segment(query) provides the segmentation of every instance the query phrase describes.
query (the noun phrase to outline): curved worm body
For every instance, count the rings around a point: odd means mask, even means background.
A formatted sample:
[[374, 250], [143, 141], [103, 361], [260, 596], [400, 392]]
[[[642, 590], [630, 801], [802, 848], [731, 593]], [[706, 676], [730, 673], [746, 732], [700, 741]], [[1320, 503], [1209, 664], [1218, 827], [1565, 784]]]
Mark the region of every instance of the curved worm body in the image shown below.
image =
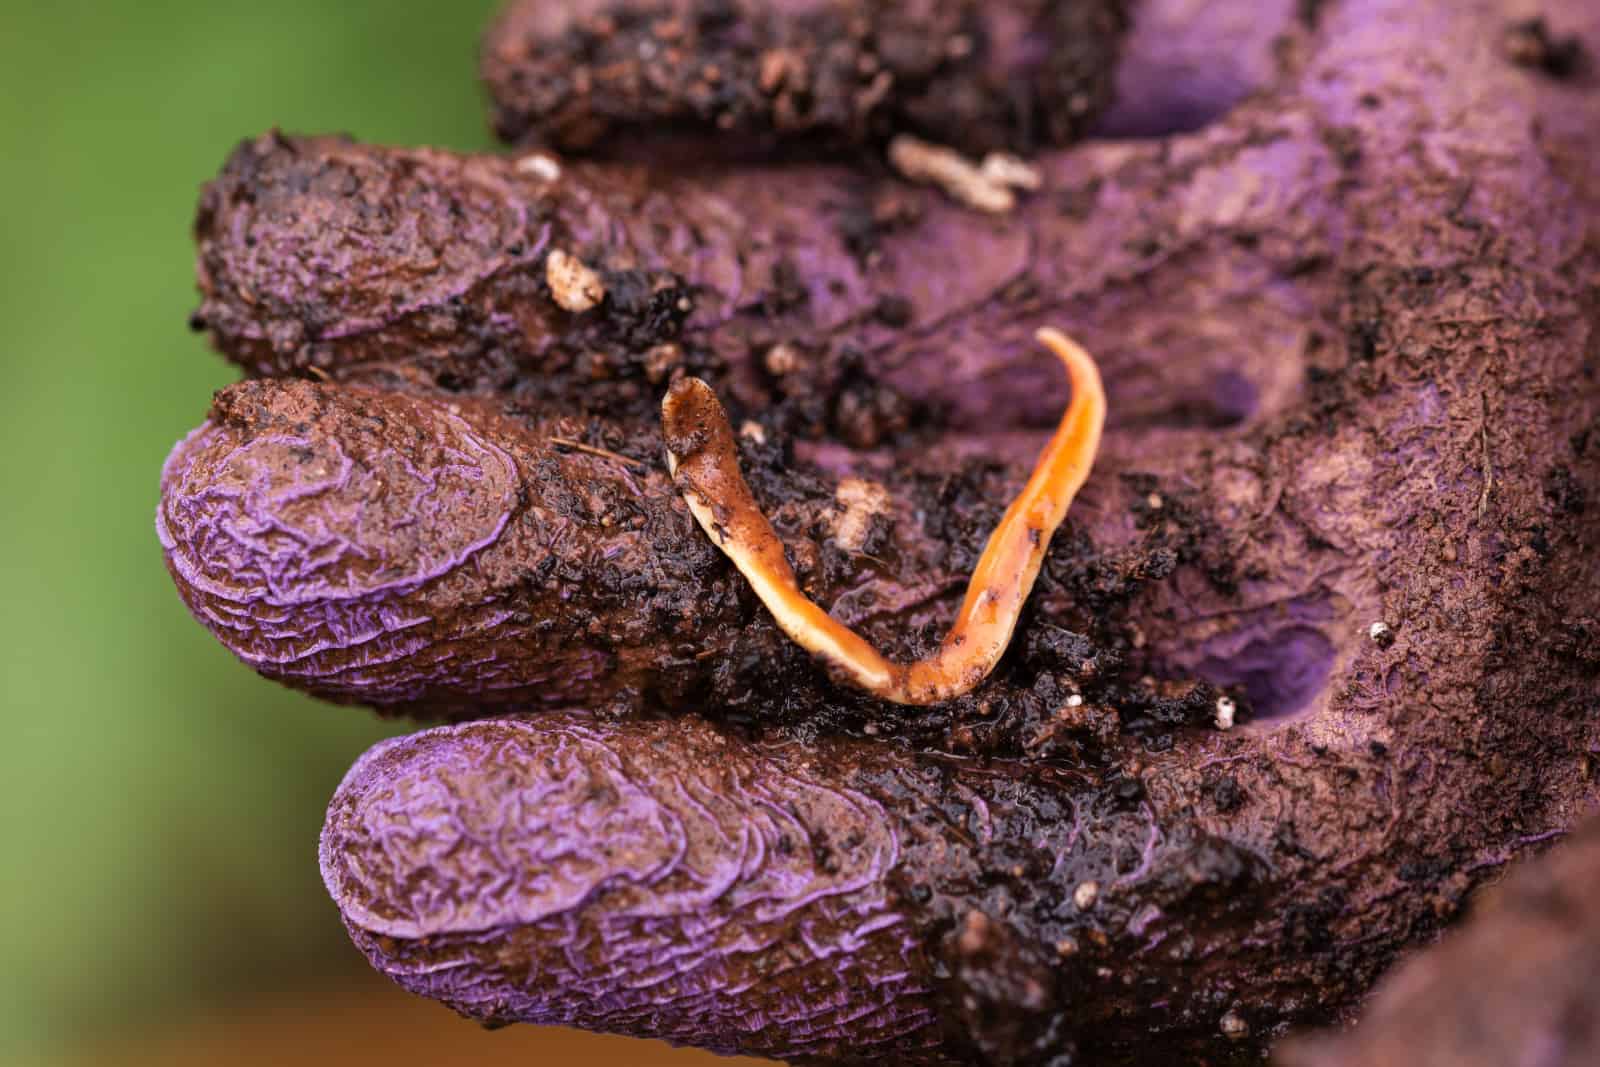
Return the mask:
[[1074, 391], [1071, 402], [1027, 483], [993, 531], [972, 575], [958, 616], [936, 653], [910, 664], [891, 663], [855, 632], [833, 618], [800, 590], [782, 543], [754, 499], [738, 467], [735, 440], [725, 412], [708, 385], [689, 377], [675, 383], [663, 400], [662, 417], [669, 469], [694, 518], [750, 583], [781, 629], [795, 642], [823, 661], [837, 677], [890, 702], [912, 705], [938, 704], [970, 692], [991, 672], [1008, 645], [1022, 606], [1031, 591], [1050, 540], [1091, 469], [1104, 422], [1105, 400], [1098, 369], [1087, 352], [1060, 332], [1043, 328], [1036, 337], [1064, 363]]

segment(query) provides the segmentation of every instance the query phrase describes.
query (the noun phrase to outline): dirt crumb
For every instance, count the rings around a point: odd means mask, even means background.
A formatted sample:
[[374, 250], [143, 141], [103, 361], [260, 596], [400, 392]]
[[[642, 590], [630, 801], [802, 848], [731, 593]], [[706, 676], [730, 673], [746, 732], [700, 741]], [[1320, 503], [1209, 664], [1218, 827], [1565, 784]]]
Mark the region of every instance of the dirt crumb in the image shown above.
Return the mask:
[[546, 265], [546, 279], [555, 302], [565, 310], [575, 313], [583, 313], [599, 305], [606, 297], [606, 289], [598, 273], [575, 257], [557, 248], [549, 254]]
[[870, 533], [873, 520], [889, 511], [891, 500], [888, 490], [878, 483], [854, 477], [842, 479], [836, 491], [835, 500], [838, 508], [832, 520], [832, 537], [841, 548], [853, 553], [861, 551]]

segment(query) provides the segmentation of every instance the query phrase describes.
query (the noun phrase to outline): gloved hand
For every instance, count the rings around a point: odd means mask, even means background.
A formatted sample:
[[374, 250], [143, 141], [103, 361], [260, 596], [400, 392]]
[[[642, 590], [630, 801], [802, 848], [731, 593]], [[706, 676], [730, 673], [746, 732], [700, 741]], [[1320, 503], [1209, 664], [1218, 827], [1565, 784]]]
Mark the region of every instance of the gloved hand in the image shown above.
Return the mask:
[[[1567, 826], [1587, 784], [1600, 584], [1584, 511], [1596, 488], [1596, 390], [1583, 371], [1596, 338], [1597, 99], [1525, 48], [1506, 51], [1498, 4], [1349, 0], [1279, 15], [1157, 2], [1140, 9], [1102, 128], [1143, 137], [1045, 147], [1078, 134], [1105, 97], [1120, 17], [1114, 5], [926, 3], [816, 10], [699, 0], [654, 17], [589, 2], [566, 16], [528, 0], [490, 31], [484, 61], [501, 131], [637, 160], [584, 161], [529, 147], [497, 159], [270, 134], [242, 144], [201, 198], [198, 327], [247, 372], [167, 461], [157, 528], [181, 596], [223, 643], [259, 672], [329, 699], [453, 722], [375, 747], [334, 796], [321, 846], [322, 872], [354, 938], [379, 970], [478, 1019], [569, 1024], [797, 1061], [1210, 1062], [1251, 1055], [1290, 1025], [1341, 1018], [1400, 949], [1430, 935], [1498, 865]], [[966, 696], [923, 708], [886, 703], [840, 683], [788, 638], [689, 510], [665, 463], [657, 404], [675, 380], [702, 377], [732, 412], [744, 476], [782, 539], [802, 591], [893, 658], [909, 662], [937, 646], [985, 542], [1069, 398], [1060, 370], [1031, 340], [1040, 327], [1065, 329], [1099, 359], [1110, 411], [1096, 466], [1049, 551], [1005, 658]], [[939, 146], [1031, 160], [1036, 191], [962, 164]], [[1595, 31], [1587, 4], [1563, 0], [1551, 19]]]

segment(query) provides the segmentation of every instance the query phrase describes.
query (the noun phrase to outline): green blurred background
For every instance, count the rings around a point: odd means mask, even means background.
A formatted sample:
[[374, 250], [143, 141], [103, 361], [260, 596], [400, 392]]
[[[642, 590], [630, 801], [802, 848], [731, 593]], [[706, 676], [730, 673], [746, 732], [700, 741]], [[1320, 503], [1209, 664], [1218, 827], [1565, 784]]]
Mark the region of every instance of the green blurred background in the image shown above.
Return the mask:
[[368, 141], [490, 147], [475, 70], [476, 40], [495, 0], [74, 3], [0, 2], [0, 324], [6, 371], [0, 405], [0, 484], [5, 504], [0, 672], [6, 731], [0, 754], [0, 1063], [276, 1062], [292, 1048], [301, 1061], [420, 1063], [700, 1062], [653, 1044], [573, 1038], [525, 1027], [491, 1036], [366, 974], [319, 882], [314, 852], [325, 802], [347, 765], [387, 729], [363, 711], [324, 707], [254, 677], [190, 619], [167, 580], [152, 527], [160, 464], [173, 442], [202, 418], [212, 391], [235, 376], [184, 324], [196, 301], [189, 230], [198, 189], [238, 141], [277, 124], [293, 131], [347, 131]]

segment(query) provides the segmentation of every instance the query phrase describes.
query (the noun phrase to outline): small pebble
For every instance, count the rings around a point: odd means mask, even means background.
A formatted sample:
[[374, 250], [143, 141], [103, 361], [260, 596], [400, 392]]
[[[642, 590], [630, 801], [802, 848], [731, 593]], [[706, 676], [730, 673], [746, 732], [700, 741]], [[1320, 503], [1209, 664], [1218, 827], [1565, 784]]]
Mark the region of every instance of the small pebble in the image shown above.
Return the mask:
[[605, 298], [606, 290], [597, 272], [575, 257], [559, 249], [550, 252], [546, 262], [546, 280], [556, 303], [565, 310], [575, 313], [585, 312], [595, 307]]
[[789, 374], [798, 368], [801, 361], [798, 349], [793, 345], [786, 342], [779, 342], [766, 351], [764, 363], [769, 373], [779, 377]]
[[514, 165], [516, 171], [547, 183], [553, 183], [561, 177], [562, 172], [559, 162], [552, 156], [542, 152], [535, 152], [518, 159]]

